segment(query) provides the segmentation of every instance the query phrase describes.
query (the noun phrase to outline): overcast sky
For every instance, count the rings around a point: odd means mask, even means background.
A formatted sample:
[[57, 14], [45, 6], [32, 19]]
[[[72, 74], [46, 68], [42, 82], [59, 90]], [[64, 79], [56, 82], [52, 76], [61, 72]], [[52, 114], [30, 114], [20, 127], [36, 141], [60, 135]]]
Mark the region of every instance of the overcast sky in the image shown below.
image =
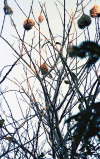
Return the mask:
[[[58, 35], [57, 34], [62, 36], [63, 34], [62, 26], [59, 14], [57, 10], [56, 6], [54, 2], [56, 2], [57, 5], [60, 11], [62, 17], [63, 19], [63, 8], [60, 3], [55, 0], [40, 0], [41, 5], [42, 4], [46, 2], [47, 15], [48, 15], [50, 26], [52, 30], [54, 36]], [[29, 14], [29, 12], [32, 0], [17, 0], [18, 3], [24, 12], [25, 12], [26, 16], [23, 14], [16, 4], [14, 0], [8, 0], [8, 3], [14, 12], [12, 16], [13, 19], [15, 23], [17, 29], [21, 37], [23, 37], [24, 30], [23, 25], [23, 23], [26, 18]], [[0, 71], [4, 66], [8, 65], [12, 65], [13, 63], [16, 59], [15, 55], [12, 49], [0, 38]], [[19, 51], [18, 46], [18, 40], [17, 40], [13, 37], [11, 35], [17, 36], [17, 35], [14, 28], [11, 24], [11, 22], [9, 16], [6, 16], [6, 17], [2, 34], [3, 37], [9, 41], [11, 45]], [[38, 19], [39, 13], [40, 15], [41, 9], [38, 0], [34, 0], [33, 5], [33, 12], [36, 19]], [[69, 14], [71, 14], [71, 7], [74, 13], [76, 6], [76, 0], [66, 0], [66, 8]], [[13, 70], [9, 75], [8, 77], [12, 79], [14, 78], [12, 77], [16, 77], [20, 79], [21, 69], [23, 68], [17, 67], [13, 69]], [[25, 41], [29, 43], [30, 43], [35, 31], [36, 32], [36, 36], [38, 37], [38, 33], [33, 26], [33, 29], [28, 32], [26, 32]], [[3, 10], [4, 4], [3, 0], [0, 0], [0, 28], [1, 30], [4, 16], [4, 12]], [[48, 35], [48, 30], [45, 19], [44, 21], [41, 25], [41, 29], [44, 35], [48, 36], [47, 37], [48, 39], [49, 33]], [[92, 24], [89, 28], [90, 36], [92, 41], [94, 37], [94, 27], [95, 27], [94, 23], [94, 19], [92, 17]], [[2, 89], [3, 89], [7, 86], [9, 89], [13, 88], [13, 83], [8, 80], [5, 80], [2, 85]], [[95, 0], [91, 0], [93, 1], [84, 9], [85, 13], [89, 15], [89, 10], [91, 9], [95, 2]], [[13, 105], [15, 98], [14, 99], [12, 94], [11, 96], [11, 93], [9, 97], [7, 93], [6, 97], [10, 99], [9, 102], [9, 104]], [[8, 67], [3, 70], [2, 75], [6, 75], [5, 74], [9, 69], [11, 67]], [[66, 11], [66, 25], [68, 24], [69, 18], [69, 17]], [[84, 0], [84, 5], [88, 2], [90, 1], [88, 0]], [[83, 40], [81, 36], [78, 42], [79, 43]], [[78, 34], [79, 34], [83, 31], [79, 29], [78, 30]], [[100, 6], [100, 0], [97, 0], [97, 2]], [[63, 5], [63, 0], [61, 0], [60, 1]], [[30, 17], [31, 18], [33, 18], [32, 13]], [[12, 100], [9, 98], [12, 96]], [[76, 23], [76, 28], [77, 26], [77, 20]]]

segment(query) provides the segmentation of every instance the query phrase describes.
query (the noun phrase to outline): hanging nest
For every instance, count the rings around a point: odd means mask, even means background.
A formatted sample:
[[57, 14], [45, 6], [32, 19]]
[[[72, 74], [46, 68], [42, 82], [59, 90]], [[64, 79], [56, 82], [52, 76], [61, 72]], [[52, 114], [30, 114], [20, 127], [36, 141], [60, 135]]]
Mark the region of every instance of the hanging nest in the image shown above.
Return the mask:
[[13, 12], [12, 8], [9, 7], [8, 4], [5, 4], [3, 10], [4, 8], [4, 13], [7, 15], [13, 14]]
[[100, 17], [100, 7], [95, 1], [95, 5], [91, 8], [90, 13], [91, 17], [96, 18], [96, 17]]
[[35, 26], [35, 21], [32, 19], [27, 18], [24, 22], [23, 26], [25, 30], [29, 30], [32, 29], [33, 26]]
[[76, 57], [80, 54], [80, 50], [77, 46], [71, 45], [69, 45], [68, 50], [69, 57]]
[[44, 19], [43, 15], [41, 13], [38, 18], [38, 21], [41, 23]]
[[83, 14], [79, 20], [78, 21], [78, 27], [81, 29], [83, 29], [91, 24], [91, 20], [90, 16], [87, 15], [83, 13]]
[[74, 51], [74, 45], [69, 45], [68, 49], [68, 53], [71, 58]]
[[40, 68], [42, 75], [45, 75], [48, 71], [49, 70], [47, 64], [46, 66], [46, 62], [44, 63], [40, 66]]

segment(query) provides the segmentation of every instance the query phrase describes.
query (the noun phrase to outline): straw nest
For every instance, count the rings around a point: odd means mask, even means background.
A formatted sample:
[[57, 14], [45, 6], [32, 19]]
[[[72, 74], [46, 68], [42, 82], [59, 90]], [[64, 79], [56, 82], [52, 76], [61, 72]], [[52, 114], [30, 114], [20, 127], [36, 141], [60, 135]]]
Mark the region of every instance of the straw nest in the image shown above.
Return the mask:
[[9, 7], [8, 4], [5, 4], [4, 9], [4, 13], [7, 15], [13, 14], [13, 12], [12, 8]]
[[100, 17], [100, 7], [95, 1], [95, 5], [91, 8], [90, 13], [91, 17], [93, 18]]
[[70, 57], [73, 53], [74, 51], [74, 45], [69, 45], [68, 49], [68, 53]]
[[32, 29], [33, 26], [35, 26], [35, 21], [32, 19], [27, 18], [24, 22], [23, 25], [23, 26], [25, 30], [29, 30]]
[[40, 68], [42, 75], [45, 75], [48, 71], [48, 65], [47, 67], [46, 63], [43, 63], [40, 67]]
[[44, 19], [43, 15], [41, 13], [38, 18], [38, 21], [41, 23]]

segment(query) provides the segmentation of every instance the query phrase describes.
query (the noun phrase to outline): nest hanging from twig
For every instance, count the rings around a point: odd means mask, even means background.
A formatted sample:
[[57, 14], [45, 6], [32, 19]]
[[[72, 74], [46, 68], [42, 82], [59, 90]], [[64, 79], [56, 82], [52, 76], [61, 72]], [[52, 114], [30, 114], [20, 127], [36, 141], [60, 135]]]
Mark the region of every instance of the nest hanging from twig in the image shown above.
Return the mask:
[[23, 26], [25, 30], [29, 30], [32, 29], [33, 26], [35, 26], [35, 21], [32, 19], [27, 18], [24, 22]]
[[68, 53], [71, 58], [74, 51], [74, 45], [69, 45], [68, 48]]
[[44, 19], [43, 15], [41, 13], [38, 18], [38, 21], [41, 23]]
[[100, 17], [100, 7], [95, 1], [95, 5], [91, 8], [90, 13], [91, 17], [96, 18], [96, 17]]
[[49, 70], [47, 64], [46, 66], [46, 62], [44, 62], [40, 67], [40, 68], [42, 75], [45, 75], [48, 71]]
[[81, 29], [83, 29], [91, 24], [91, 20], [90, 16], [87, 15], [83, 13], [83, 14], [78, 21], [78, 27]]
[[4, 13], [7, 15], [13, 14], [13, 12], [12, 8], [9, 7], [8, 4], [5, 4], [4, 7]]

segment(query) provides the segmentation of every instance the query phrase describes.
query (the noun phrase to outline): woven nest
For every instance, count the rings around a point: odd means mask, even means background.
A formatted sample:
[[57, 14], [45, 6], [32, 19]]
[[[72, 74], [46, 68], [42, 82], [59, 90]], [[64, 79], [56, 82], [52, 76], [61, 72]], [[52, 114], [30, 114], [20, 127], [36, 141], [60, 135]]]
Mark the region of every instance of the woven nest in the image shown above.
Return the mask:
[[27, 18], [24, 22], [23, 26], [25, 30], [29, 30], [33, 28], [32, 27], [35, 25], [35, 21], [32, 20], [34, 19], [29, 19]]
[[83, 29], [91, 24], [91, 20], [90, 16], [89, 16], [85, 14], [84, 13], [78, 21], [78, 27], [81, 29]]
[[73, 53], [74, 49], [74, 45], [69, 45], [68, 50], [68, 54], [71, 55]]
[[38, 18], [38, 21], [41, 22], [45, 19], [44, 18], [42, 14], [40, 14]]
[[48, 71], [48, 65], [47, 67], [46, 63], [43, 63], [40, 67], [40, 68], [42, 75], [45, 75]]
[[8, 4], [5, 4], [4, 9], [4, 13], [7, 15], [13, 14], [13, 12], [12, 8], [9, 7]]
[[95, 1], [95, 5], [91, 8], [90, 13], [91, 17], [96, 18], [96, 17], [100, 17], [100, 7]]
[[78, 51], [77, 47], [73, 45], [69, 45], [68, 50], [69, 57], [76, 57], [78, 52]]

